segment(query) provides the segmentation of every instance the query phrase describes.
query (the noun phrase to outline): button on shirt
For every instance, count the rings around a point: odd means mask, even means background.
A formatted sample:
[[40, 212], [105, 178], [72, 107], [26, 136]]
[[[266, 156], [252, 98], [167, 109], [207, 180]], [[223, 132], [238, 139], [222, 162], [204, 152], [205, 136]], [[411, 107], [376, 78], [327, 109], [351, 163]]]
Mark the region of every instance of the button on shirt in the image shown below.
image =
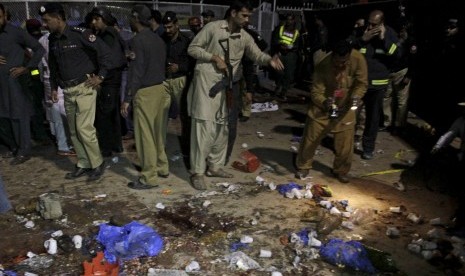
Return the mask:
[[51, 77], [51, 83], [53, 88], [57, 88], [56, 80], [67, 81], [80, 78], [86, 74], [90, 74], [94, 73], [105, 78], [108, 70], [112, 67], [110, 57], [111, 53], [110, 50], [101, 39], [92, 34], [91, 30], [66, 26], [63, 34], [51, 34], [49, 38], [49, 62]]

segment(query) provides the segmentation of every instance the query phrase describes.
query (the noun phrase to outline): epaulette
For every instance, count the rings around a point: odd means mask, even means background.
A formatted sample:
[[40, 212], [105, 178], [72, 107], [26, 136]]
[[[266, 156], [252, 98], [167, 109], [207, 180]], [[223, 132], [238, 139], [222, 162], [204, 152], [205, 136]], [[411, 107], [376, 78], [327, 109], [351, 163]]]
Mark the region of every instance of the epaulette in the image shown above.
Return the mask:
[[87, 28], [81, 27], [75, 26], [77, 27], [71, 27], [71, 30], [76, 32], [83, 33], [87, 30]]

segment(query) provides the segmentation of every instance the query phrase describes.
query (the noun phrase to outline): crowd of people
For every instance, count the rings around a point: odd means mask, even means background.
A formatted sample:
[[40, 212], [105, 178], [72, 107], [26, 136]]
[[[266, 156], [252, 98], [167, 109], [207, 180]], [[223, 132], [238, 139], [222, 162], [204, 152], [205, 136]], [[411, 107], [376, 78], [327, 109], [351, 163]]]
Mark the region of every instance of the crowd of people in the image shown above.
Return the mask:
[[[69, 26], [63, 5], [55, 2], [42, 5], [37, 12], [41, 19], [28, 19], [24, 29], [9, 24], [5, 7], [0, 4], [0, 142], [10, 149], [3, 157], [12, 158], [11, 165], [23, 164], [31, 158], [32, 141], [47, 141], [48, 136], [43, 124], [45, 113], [59, 155], [77, 157], [76, 167], [65, 175], [66, 180], [87, 177], [89, 182], [100, 179], [105, 169], [105, 158], [123, 152], [123, 139], [134, 139], [141, 170], [138, 178], [128, 183], [128, 187], [134, 189], [150, 189], [158, 186], [158, 177], [169, 178], [169, 163], [165, 151], [168, 119], [180, 117], [182, 126], [181, 145], [184, 154], [189, 157], [190, 183], [196, 190], [208, 189], [204, 177], [233, 177], [223, 168], [228, 164], [237, 133], [238, 121], [246, 122], [250, 117], [250, 107], [256, 84], [256, 66], [262, 66], [274, 71], [275, 97], [285, 101], [299, 71], [311, 76], [310, 101], [304, 133], [296, 161], [296, 178], [305, 179], [310, 175], [314, 153], [323, 138], [330, 133], [334, 134], [335, 152], [333, 174], [340, 182], [348, 183], [357, 130], [361, 127], [361, 158], [373, 159], [378, 131], [385, 127], [385, 116], [390, 113], [390, 128], [394, 134], [404, 131], [407, 119], [410, 82], [414, 73], [417, 48], [411, 23], [402, 15], [397, 30], [385, 24], [384, 11], [374, 10], [356, 21], [352, 34], [329, 46], [328, 30], [320, 17], [312, 16], [312, 29], [298, 28], [294, 14], [287, 14], [273, 32], [269, 45], [248, 25], [253, 8], [245, 1], [235, 1], [220, 20], [209, 10], [187, 20], [191, 33], [182, 32], [177, 14], [172, 11], [161, 12], [140, 4], [133, 6], [129, 16], [130, 33], [121, 29], [117, 20], [107, 8], [100, 6], [91, 10], [79, 26]], [[393, 99], [386, 109], [385, 100]]]

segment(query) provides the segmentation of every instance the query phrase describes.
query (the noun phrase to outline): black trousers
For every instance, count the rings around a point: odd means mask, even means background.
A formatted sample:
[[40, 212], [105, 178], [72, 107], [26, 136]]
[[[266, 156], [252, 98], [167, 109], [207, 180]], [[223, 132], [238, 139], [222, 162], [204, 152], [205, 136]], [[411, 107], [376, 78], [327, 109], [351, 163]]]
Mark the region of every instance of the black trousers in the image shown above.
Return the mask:
[[96, 127], [99, 146], [102, 153], [123, 152], [121, 127], [120, 106], [120, 85], [116, 84], [112, 85], [102, 85], [101, 89], [98, 93], [97, 100], [96, 113], [94, 126]]
[[4, 143], [13, 151], [17, 150], [17, 155], [22, 155], [26, 156], [31, 154], [31, 149], [32, 147], [31, 140], [30, 117], [24, 117], [26, 118], [15, 119], [3, 118], [1, 119], [2, 123], [0, 125], [2, 125], [0, 130], [1, 134], [0, 136]]
[[379, 128], [380, 120], [380, 114], [382, 113], [384, 96], [386, 92], [387, 86], [382, 86], [368, 89], [363, 98], [366, 114], [365, 122], [365, 126], [362, 139], [362, 145], [364, 153], [372, 153], [375, 149], [375, 144]]

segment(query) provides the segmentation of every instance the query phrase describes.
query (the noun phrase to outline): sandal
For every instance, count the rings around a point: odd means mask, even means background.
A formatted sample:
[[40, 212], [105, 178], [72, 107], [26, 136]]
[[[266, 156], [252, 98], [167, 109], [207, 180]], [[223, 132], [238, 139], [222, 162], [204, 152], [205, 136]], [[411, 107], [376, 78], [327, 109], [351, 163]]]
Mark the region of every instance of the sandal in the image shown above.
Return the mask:
[[209, 177], [213, 177], [228, 178], [232, 178], [234, 177], [233, 174], [231, 174], [227, 172], [222, 169], [218, 169], [217, 171], [208, 170], [206, 171], [206, 175]]
[[127, 183], [127, 186], [132, 189], [141, 190], [151, 189], [154, 188], [158, 187], [158, 185], [151, 185], [143, 183], [139, 180], [136, 181]]
[[203, 175], [195, 174], [191, 176], [190, 179], [192, 187], [198, 190], [206, 190], [207, 188], [206, 184], [205, 183]]

